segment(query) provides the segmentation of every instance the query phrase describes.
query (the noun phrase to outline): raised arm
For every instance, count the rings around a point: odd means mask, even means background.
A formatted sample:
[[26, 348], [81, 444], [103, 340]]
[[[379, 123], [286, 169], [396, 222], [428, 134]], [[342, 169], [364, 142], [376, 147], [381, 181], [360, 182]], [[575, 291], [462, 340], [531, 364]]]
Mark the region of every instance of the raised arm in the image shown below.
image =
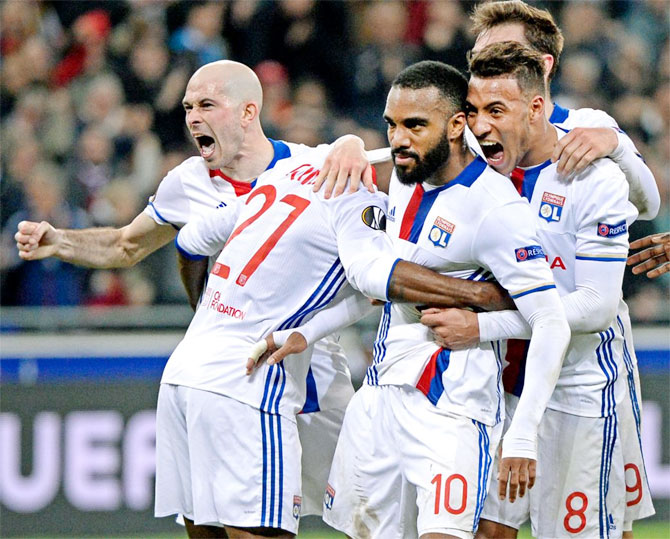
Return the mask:
[[175, 229], [168, 225], [160, 225], [142, 212], [131, 223], [121, 228], [93, 228], [77, 230], [69, 229], [57, 229], [44, 220], [40, 223], [28, 221], [20, 221], [15, 238], [20, 257], [24, 260], [37, 260], [49, 257], [56, 257], [66, 262], [82, 266], [97, 268], [116, 268], [131, 267], [173, 239], [176, 233]]

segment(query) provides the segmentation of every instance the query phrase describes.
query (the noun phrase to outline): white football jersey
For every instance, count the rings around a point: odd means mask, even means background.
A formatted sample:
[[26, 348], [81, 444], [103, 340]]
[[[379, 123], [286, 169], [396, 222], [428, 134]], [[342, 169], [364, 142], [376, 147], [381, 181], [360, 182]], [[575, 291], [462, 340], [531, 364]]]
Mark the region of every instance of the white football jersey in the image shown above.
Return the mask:
[[279, 413], [291, 418], [302, 409], [306, 398], [305, 382], [309, 366], [309, 354], [293, 355], [277, 366], [262, 365], [250, 376], [246, 376], [245, 367], [252, 345], [274, 331], [298, 327], [334, 299], [355, 292], [349, 283], [369, 296], [385, 299], [390, 275], [397, 259], [392, 253], [390, 240], [382, 229], [386, 204], [386, 195], [369, 193], [364, 187], [354, 194], [325, 200], [321, 192], [313, 193], [312, 186], [329, 148], [325, 146], [283, 161], [259, 177], [257, 185], [245, 199], [237, 199], [186, 225], [177, 237], [177, 247], [191, 254], [210, 255], [226, 244], [211, 271], [204, 296], [184, 338], [176, 348], [165, 367], [162, 382], [192, 387], [229, 396], [269, 413]]
[[[571, 181], [565, 181], [556, 173], [556, 165], [548, 161], [540, 165], [526, 169], [517, 168], [512, 174], [512, 181], [522, 196], [529, 200], [536, 219], [540, 242], [544, 249], [560, 295], [564, 296], [577, 290], [579, 275], [596, 271], [598, 264], [625, 264], [628, 250], [628, 227], [638, 214], [628, 199], [628, 185], [619, 167], [609, 159], [599, 159]], [[625, 376], [625, 371], [622, 332], [614, 318], [609, 328], [600, 333], [573, 334], [556, 388], [547, 407], [580, 416], [607, 417], [614, 412], [615, 401], [623, 395], [614, 395], [616, 376]], [[505, 359], [509, 362], [504, 374], [505, 389], [519, 396], [523, 383], [523, 358], [527, 341], [509, 341]]]
[[[514, 298], [555, 287], [535, 230], [535, 222], [527, 202], [518, 196], [508, 179], [491, 169], [481, 157], [476, 157], [457, 178], [447, 184], [437, 188], [427, 185], [406, 186], [399, 182], [394, 172], [390, 186], [387, 231], [393, 240], [395, 252], [400, 258], [423, 265], [442, 274], [465, 279], [485, 279], [493, 276]], [[434, 342], [430, 329], [420, 323], [420, 312], [415, 305], [387, 303], [384, 308], [374, 349], [374, 360], [367, 373], [366, 382], [371, 385], [414, 385], [422, 391], [434, 405], [488, 425], [497, 424], [504, 416], [501, 381], [502, 367], [500, 343], [483, 343], [472, 349], [457, 351], [439, 348]]]
[[[170, 171], [161, 182], [156, 193], [150, 200], [144, 212], [160, 225], [173, 225], [177, 230], [198, 216], [214, 208], [226, 206], [238, 197], [248, 194], [257, 182], [241, 182], [228, 177], [219, 170], [210, 170], [202, 158], [197, 156], [188, 159]], [[305, 413], [334, 408], [344, 408], [353, 394], [350, 374], [344, 351], [337, 341], [336, 336], [328, 336], [314, 344], [312, 364], [307, 377], [307, 394], [303, 409]], [[288, 157], [299, 155], [312, 148], [304, 145], [271, 140], [275, 151], [275, 157], [266, 169], [272, 169], [277, 162]]]

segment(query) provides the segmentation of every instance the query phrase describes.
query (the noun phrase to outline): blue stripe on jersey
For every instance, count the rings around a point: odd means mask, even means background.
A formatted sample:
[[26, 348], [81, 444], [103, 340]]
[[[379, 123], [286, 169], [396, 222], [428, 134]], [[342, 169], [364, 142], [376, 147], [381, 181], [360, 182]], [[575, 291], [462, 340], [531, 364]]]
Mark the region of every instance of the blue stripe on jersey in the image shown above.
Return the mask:
[[265, 170], [269, 170], [273, 168], [278, 161], [286, 158], [291, 157], [291, 151], [289, 146], [285, 143], [281, 141], [277, 141], [272, 139], [268, 139], [271, 143], [273, 147], [274, 151], [274, 155], [272, 160], [266, 168]]
[[487, 167], [486, 161], [478, 155], [457, 177], [441, 187], [424, 192], [418, 209], [414, 219], [408, 241], [416, 244], [420, 235], [427, 216], [435, 201], [441, 192], [456, 185], [461, 185], [469, 188], [477, 179]]
[[534, 167], [527, 169], [520, 169], [523, 173], [523, 180], [520, 194], [530, 202], [532, 199], [533, 193], [539, 176], [543, 169], [552, 164], [551, 160], [548, 160], [543, 163]]
[[570, 110], [562, 107], [553, 102], [554, 108], [550, 117], [549, 122], [552, 124], [559, 124], [564, 122], [569, 117]]
[[600, 475], [599, 482], [599, 535], [601, 539], [609, 538], [610, 534], [609, 525], [609, 518], [607, 507], [607, 496], [609, 488], [609, 481], [613, 454], [617, 436], [617, 416], [615, 414], [604, 419], [603, 436], [603, 445], [601, 453]]
[[440, 189], [436, 189], [429, 192], [425, 192], [422, 197], [419, 207], [413, 221], [411, 231], [407, 240], [416, 244], [420, 235], [427, 216], [439, 193]]
[[617, 367], [612, 355], [611, 343], [614, 338], [614, 330], [610, 327], [604, 332], [600, 332], [601, 343], [596, 350], [596, 356], [600, 367], [606, 379], [606, 382], [602, 390], [601, 417], [609, 417], [615, 410], [614, 386], [617, 376]]
[[300, 413], [311, 413], [320, 411], [317, 389], [315, 380], [311, 366], [310, 366], [308, 370], [306, 381], [306, 400]]
[[515, 299], [529, 294], [546, 290], [556, 288], [554, 284], [550, 284], [552, 285], [544, 285], [533, 289], [527, 290], [518, 294], [514, 295], [511, 295], [512, 299]]
[[303, 305], [292, 315], [278, 327], [278, 330], [288, 329], [290, 328], [297, 327], [296, 320], [300, 317], [310, 313], [314, 310], [314, 306], [318, 304], [322, 297], [316, 297], [321, 293], [323, 288], [327, 287], [329, 291], [333, 283], [328, 284], [331, 279], [337, 279], [337, 275], [342, 276], [343, 269], [340, 261], [338, 257], [326, 274], [323, 280], [319, 283], [314, 291]]
[[490, 453], [490, 440], [486, 425], [476, 421], [472, 420], [479, 433], [479, 454], [478, 477], [476, 505], [473, 523], [473, 533], [476, 532], [484, 505], [487, 493], [488, 478], [492, 461]]
[[591, 261], [610, 262], [624, 262], [628, 259], [624, 257], [623, 258], [619, 258], [597, 257], [593, 257], [581, 255], [576, 255], [576, 260], [587, 260]]
[[152, 207], [156, 214], [159, 218], [160, 219], [167, 224], [171, 225], [175, 230], [179, 231], [180, 227], [172, 223], [163, 217], [160, 213], [156, 208], [152, 201], [147, 204]]
[[316, 303], [305, 312], [300, 315], [295, 321], [291, 323], [291, 327], [297, 327], [303, 324], [307, 316], [313, 312], [324, 307], [334, 298], [345, 283], [347, 282], [344, 268], [340, 267], [332, 280], [319, 297]]
[[430, 388], [428, 394], [426, 395], [428, 399], [433, 405], [437, 405], [439, 399], [444, 391], [442, 376], [449, 366], [451, 349], [442, 349], [436, 360], [435, 374], [430, 384]]
[[391, 282], [391, 277], [394, 271], [396, 266], [402, 259], [398, 258], [394, 262], [390, 271], [389, 274], [385, 291], [386, 300], [388, 301], [390, 300], [389, 295], [389, 290]]
[[375, 365], [379, 363], [384, 359], [386, 351], [385, 339], [387, 338], [390, 322], [391, 302], [386, 302], [383, 308], [383, 311], [373, 349], [373, 364], [369, 367], [366, 376], [368, 385], [378, 385], [378, 373]]

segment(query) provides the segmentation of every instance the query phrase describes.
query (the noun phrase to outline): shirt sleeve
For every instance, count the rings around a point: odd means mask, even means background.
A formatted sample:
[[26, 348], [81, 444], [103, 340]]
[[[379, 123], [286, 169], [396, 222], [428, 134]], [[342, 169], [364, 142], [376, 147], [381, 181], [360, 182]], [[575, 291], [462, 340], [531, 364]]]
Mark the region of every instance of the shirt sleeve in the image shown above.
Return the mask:
[[492, 209], [483, 219], [477, 231], [477, 252], [473, 256], [492, 272], [497, 281], [508, 290], [522, 316], [530, 325], [532, 332], [527, 359], [526, 382], [513, 419], [503, 441], [503, 457], [537, 458], [537, 430], [542, 416], [556, 384], [565, 352], [569, 343], [570, 333], [561, 302], [556, 289], [551, 271], [546, 261], [535, 230], [535, 219], [527, 203], [520, 199]]
[[159, 185], [155, 194], [150, 197], [144, 212], [156, 222], [160, 225], [171, 225], [178, 229], [185, 225], [189, 221], [190, 211], [190, 202], [185, 192], [180, 176], [179, 166], [169, 172], [163, 179]]
[[478, 251], [471, 255], [492, 272], [495, 278], [509, 293], [512, 299], [555, 287], [552, 273], [546, 261], [544, 251], [540, 245], [535, 226], [535, 219], [527, 202], [520, 199], [493, 209], [483, 218], [476, 233], [476, 239], [473, 243]]
[[330, 200], [331, 210], [331, 226], [337, 241], [339, 255], [348, 279], [352, 286], [367, 296], [378, 299], [388, 300], [388, 287], [393, 269], [398, 260], [393, 254], [392, 243], [385, 231], [386, 211], [386, 198], [378, 193], [370, 193], [361, 187], [356, 193]]
[[629, 185], [629, 198], [638, 210], [640, 218], [646, 220], [654, 219], [657, 215], [660, 208], [660, 196], [656, 180], [632, 141], [624, 132], [617, 128], [618, 146], [610, 156], [620, 167]]
[[625, 262], [628, 251], [628, 225], [636, 218], [636, 210], [628, 201], [628, 186], [620, 169], [609, 158], [596, 161], [575, 179], [573, 185], [574, 213], [576, 236], [576, 261], [587, 260], [609, 263]]
[[175, 240], [176, 247], [181, 254], [190, 259], [196, 259], [217, 254], [223, 247], [233, 230], [242, 204], [239, 199], [235, 199], [228, 206], [217, 208], [186, 224], [179, 232]]
[[[572, 333], [591, 333], [605, 330], [610, 324], [616, 313], [619, 302], [625, 266], [623, 262], [603, 264], [591, 261], [575, 261], [575, 291], [561, 297], [567, 320]], [[531, 328], [520, 313], [516, 311], [478, 312], [478, 320], [481, 342], [505, 339], [528, 339], [531, 335]]]
[[338, 301], [329, 303], [325, 308], [319, 311], [308, 321], [300, 327], [286, 330], [277, 331], [273, 333], [274, 342], [278, 347], [282, 346], [293, 332], [300, 332], [310, 346], [323, 338], [358, 321], [372, 312], [375, 308], [368, 298], [348, 287], [348, 293]]

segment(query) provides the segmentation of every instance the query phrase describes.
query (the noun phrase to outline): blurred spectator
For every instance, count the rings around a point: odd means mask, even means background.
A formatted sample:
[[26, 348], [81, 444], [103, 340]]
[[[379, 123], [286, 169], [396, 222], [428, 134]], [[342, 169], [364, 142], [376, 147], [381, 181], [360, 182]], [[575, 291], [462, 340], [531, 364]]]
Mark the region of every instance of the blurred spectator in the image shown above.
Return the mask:
[[422, 59], [439, 61], [449, 64], [466, 73], [467, 69], [466, 53], [470, 50], [473, 44], [472, 40], [466, 32], [466, 19], [460, 3], [451, 1], [437, 0], [430, 0], [426, 2], [426, 21], [422, 33], [420, 43], [420, 55]]
[[316, 78], [322, 81], [327, 89], [331, 102], [341, 110], [351, 105], [352, 99], [351, 87], [353, 76], [351, 65], [351, 51], [348, 10], [348, 5], [344, 2], [321, 2], [314, 0], [277, 0], [279, 1], [262, 3], [249, 24], [249, 31], [247, 45], [248, 51], [242, 59], [253, 66], [266, 59], [276, 60], [287, 68], [291, 81], [306, 78]]
[[79, 139], [76, 154], [69, 164], [69, 171], [74, 180], [70, 195], [72, 200], [83, 207], [88, 208], [92, 205], [99, 192], [114, 176], [112, 164], [113, 150], [112, 140], [104, 131], [97, 127], [88, 127], [82, 133]]
[[290, 121], [292, 113], [291, 90], [290, 82], [286, 68], [276, 61], [266, 60], [257, 65], [254, 69], [261, 83], [263, 91], [263, 107], [261, 111], [261, 123], [267, 136], [271, 138], [279, 138], [281, 130], [287, 126]]
[[9, 217], [2, 234], [3, 252], [0, 266], [3, 270], [3, 283], [2, 304], [28, 306], [43, 305], [73, 305], [82, 304], [85, 298], [87, 269], [71, 265], [54, 258], [50, 258], [34, 262], [24, 262], [19, 258], [14, 245], [13, 236], [20, 221], [26, 219], [39, 220], [47, 220], [57, 227], [68, 228], [78, 228], [90, 226], [89, 216], [81, 209], [71, 205], [64, 197], [66, 182], [63, 170], [52, 163], [40, 163], [34, 166], [23, 183], [26, 203], [25, 207]]
[[214, 61], [228, 58], [227, 46], [221, 35], [223, 22], [223, 3], [217, 2], [193, 2], [188, 12], [186, 24], [177, 30], [170, 38], [169, 44], [172, 51], [178, 54], [193, 54], [196, 59], [196, 67]]
[[389, 2], [373, 2], [365, 5], [361, 30], [362, 43], [357, 52], [354, 65], [355, 73], [355, 100], [354, 115], [362, 125], [384, 130], [385, 126], [382, 117], [387, 92], [393, 79], [401, 70], [419, 59], [418, 47], [407, 43], [403, 40], [406, 32], [407, 18], [406, 6], [401, 2], [391, 1]]

